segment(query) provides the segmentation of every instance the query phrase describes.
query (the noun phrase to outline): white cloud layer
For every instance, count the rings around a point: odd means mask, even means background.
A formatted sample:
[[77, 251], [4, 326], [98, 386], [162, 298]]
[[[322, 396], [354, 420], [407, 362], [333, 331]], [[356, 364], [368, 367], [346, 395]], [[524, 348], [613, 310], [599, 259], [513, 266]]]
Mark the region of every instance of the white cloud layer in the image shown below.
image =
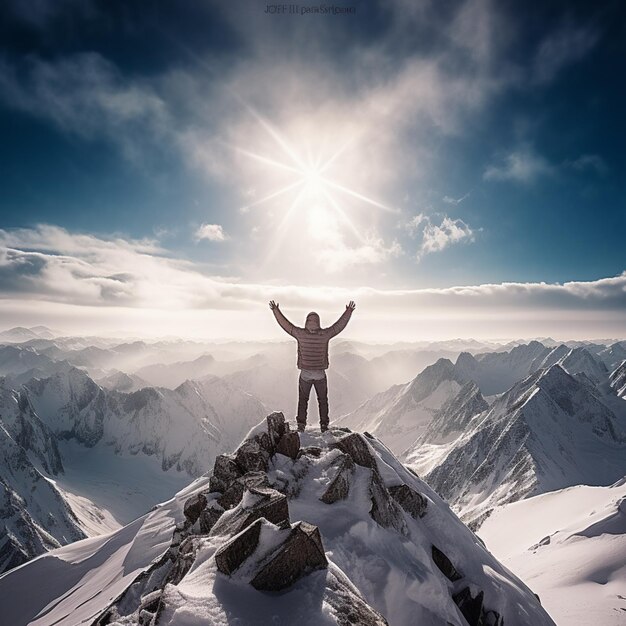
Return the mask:
[[27, 310], [30, 320], [51, 324], [49, 317], [54, 313], [54, 325], [81, 327], [102, 325], [130, 330], [135, 324], [137, 332], [171, 333], [175, 327], [183, 334], [192, 332], [190, 324], [200, 325], [195, 330], [200, 332], [212, 314], [223, 321], [211, 330], [218, 334], [254, 336], [260, 333], [272, 334], [272, 326], [263, 315], [268, 301], [274, 299], [303, 314], [314, 308], [330, 318], [352, 298], [357, 302], [362, 321], [361, 333], [390, 332], [394, 322], [415, 332], [427, 328], [419, 320], [440, 326], [448, 319], [448, 335], [464, 325], [469, 329], [488, 320], [500, 328], [505, 324], [510, 336], [520, 336], [531, 318], [537, 334], [563, 324], [585, 323], [585, 329], [595, 328], [595, 336], [603, 336], [612, 331], [626, 333], [626, 271], [617, 276], [590, 281], [573, 281], [562, 283], [525, 283], [515, 282], [422, 289], [394, 289], [311, 287], [282, 284], [247, 283], [235, 277], [208, 276], [190, 261], [173, 258], [154, 241], [76, 234], [54, 226], [42, 225], [32, 229], [0, 230], [0, 308], [5, 325], [21, 323]]

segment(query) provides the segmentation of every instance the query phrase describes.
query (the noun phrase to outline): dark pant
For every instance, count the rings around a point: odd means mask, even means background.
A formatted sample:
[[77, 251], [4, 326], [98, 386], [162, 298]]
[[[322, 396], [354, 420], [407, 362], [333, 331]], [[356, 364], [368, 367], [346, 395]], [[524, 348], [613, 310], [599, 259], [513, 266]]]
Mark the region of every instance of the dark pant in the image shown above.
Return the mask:
[[300, 374], [299, 381], [299, 388], [297, 422], [300, 424], [306, 424], [308, 403], [310, 395], [311, 387], [315, 386], [316, 393], [318, 401], [320, 420], [320, 425], [328, 425], [329, 420], [328, 411], [327, 377], [317, 380], [304, 380]]

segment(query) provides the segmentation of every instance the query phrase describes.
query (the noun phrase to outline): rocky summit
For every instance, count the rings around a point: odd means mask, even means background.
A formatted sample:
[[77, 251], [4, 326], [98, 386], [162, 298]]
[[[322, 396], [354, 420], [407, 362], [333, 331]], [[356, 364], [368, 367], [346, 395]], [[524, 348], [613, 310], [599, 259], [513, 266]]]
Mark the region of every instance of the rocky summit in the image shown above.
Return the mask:
[[0, 595], [9, 594], [41, 576], [57, 576], [53, 591], [36, 600], [15, 595], [7, 614], [16, 623], [27, 623], [38, 614], [42, 623], [110, 625], [177, 626], [196, 624], [234, 624], [249, 625], [284, 624], [398, 625], [421, 624], [464, 626], [554, 625], [533, 592], [493, 557], [479, 539], [417, 475], [408, 469], [375, 437], [340, 428], [294, 432], [282, 414], [276, 411], [251, 430], [234, 452], [216, 457], [213, 470], [172, 499], [104, 540], [90, 539], [56, 550], [0, 578]]

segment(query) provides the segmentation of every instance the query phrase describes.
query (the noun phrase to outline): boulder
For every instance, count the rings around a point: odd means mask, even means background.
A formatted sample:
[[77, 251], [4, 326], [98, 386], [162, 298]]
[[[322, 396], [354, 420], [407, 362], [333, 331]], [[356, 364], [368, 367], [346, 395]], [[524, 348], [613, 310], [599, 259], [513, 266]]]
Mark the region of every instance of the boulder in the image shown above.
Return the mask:
[[249, 487], [254, 487], [269, 486], [269, 481], [265, 472], [248, 472], [248, 473], [234, 480], [228, 487], [217, 501], [221, 507], [226, 510], [234, 507], [241, 501], [245, 489]]
[[307, 446], [305, 447], [301, 447], [297, 455], [297, 459], [303, 456], [308, 456], [318, 458], [321, 456], [322, 450], [320, 447], [314, 446]]
[[186, 518], [192, 526], [199, 517], [201, 512], [207, 506], [207, 498], [201, 493], [193, 496], [186, 500], [183, 511]]
[[167, 576], [166, 581], [176, 586], [182, 580], [193, 564], [198, 550], [199, 539], [191, 535], [182, 541], [178, 550], [178, 553], [172, 567]]
[[324, 596], [324, 602], [332, 607], [338, 626], [388, 626], [387, 620], [377, 611], [370, 606], [354, 588], [352, 584], [346, 577], [345, 581], [340, 572], [330, 569], [326, 576], [327, 591]]
[[349, 492], [351, 480], [354, 470], [355, 465], [352, 457], [346, 454], [342, 454], [338, 459], [336, 472], [323, 495], [318, 499], [327, 504], [331, 504], [339, 500], [347, 498]]
[[403, 485], [387, 487], [389, 492], [396, 502], [408, 513], [415, 519], [422, 517], [426, 514], [427, 505], [427, 501], [424, 496], [404, 483]]
[[278, 442], [289, 429], [289, 427], [285, 420], [284, 414], [281, 412], [274, 412], [266, 417], [267, 425], [267, 430], [272, 448], [275, 448]]
[[208, 506], [201, 512], [199, 517], [193, 527], [193, 532], [202, 535], [207, 535], [224, 512], [224, 509], [214, 500], [208, 504]]
[[300, 446], [300, 439], [297, 432], [286, 432], [279, 440], [275, 448], [276, 452], [289, 457], [295, 460], [297, 457]]
[[240, 475], [250, 472], [257, 471], [267, 472], [270, 453], [269, 452], [269, 437], [265, 432], [265, 438], [257, 437], [245, 441], [238, 447], [235, 453], [235, 461], [240, 470]]
[[215, 554], [215, 559], [218, 570], [223, 573], [230, 576], [256, 549], [258, 545], [260, 534], [264, 519], [260, 518], [250, 524], [243, 530], [217, 550]]
[[374, 457], [365, 438], [361, 435], [357, 433], [352, 433], [329, 445], [329, 447], [339, 449], [346, 454], [350, 455], [356, 464], [376, 470], [376, 462]]
[[384, 484], [378, 471], [375, 467], [371, 472], [370, 486], [369, 489], [372, 505], [370, 512], [370, 516], [380, 525], [386, 528], [392, 528], [404, 535], [408, 535], [408, 529], [401, 510], [389, 493]]
[[324, 551], [319, 531], [317, 527], [301, 520], [292, 526], [283, 543], [266, 558], [250, 582], [257, 590], [278, 591], [290, 586], [299, 579], [314, 570], [326, 568], [328, 564]]
[[244, 496], [238, 505], [220, 517], [211, 530], [210, 536], [227, 535], [233, 536], [254, 521], [262, 517], [275, 524], [289, 521], [288, 499], [285, 495], [274, 489], [267, 487], [251, 487], [244, 492]]
[[222, 492], [226, 490], [229, 484], [244, 473], [237, 464], [233, 455], [222, 454], [217, 456], [214, 466], [213, 473], [210, 479], [209, 485], [210, 491], [217, 491]]
[[474, 597], [472, 597], [469, 587], [465, 587], [459, 592], [452, 596], [453, 600], [457, 605], [465, 618], [469, 626], [482, 626], [483, 600], [484, 593], [481, 591]]
[[431, 551], [433, 560], [439, 569], [450, 581], [454, 582], [464, 577], [456, 569], [446, 555], [433, 544]]
[[169, 558], [173, 560], [177, 555], [181, 543], [188, 535], [191, 525], [188, 520], [183, 520], [185, 521], [177, 523], [174, 529], [171, 543], [168, 552]]

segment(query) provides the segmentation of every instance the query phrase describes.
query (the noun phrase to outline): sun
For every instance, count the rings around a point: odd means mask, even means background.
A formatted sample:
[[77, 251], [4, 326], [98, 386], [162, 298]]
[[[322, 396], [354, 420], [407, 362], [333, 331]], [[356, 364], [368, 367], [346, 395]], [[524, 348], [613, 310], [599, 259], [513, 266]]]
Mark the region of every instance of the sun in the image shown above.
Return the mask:
[[280, 174], [281, 183], [260, 198], [242, 207], [241, 212], [247, 212], [251, 209], [261, 208], [271, 202], [274, 208], [277, 199], [285, 200], [283, 214], [274, 235], [266, 262], [280, 249], [285, 237], [297, 227], [316, 239], [332, 241], [337, 239], [339, 229], [344, 230], [360, 244], [364, 243], [365, 239], [357, 224], [357, 213], [367, 208], [385, 212], [398, 212], [393, 209], [346, 184], [346, 176], [337, 176], [342, 155], [352, 146], [352, 140], [345, 141], [331, 149], [327, 145], [315, 152], [311, 147], [319, 144], [314, 136], [299, 137], [301, 145], [295, 144], [254, 111], [250, 110], [266, 137], [271, 138], [268, 150], [264, 155], [239, 146], [235, 148], [239, 154], [255, 162], [260, 168], [260, 174]]

